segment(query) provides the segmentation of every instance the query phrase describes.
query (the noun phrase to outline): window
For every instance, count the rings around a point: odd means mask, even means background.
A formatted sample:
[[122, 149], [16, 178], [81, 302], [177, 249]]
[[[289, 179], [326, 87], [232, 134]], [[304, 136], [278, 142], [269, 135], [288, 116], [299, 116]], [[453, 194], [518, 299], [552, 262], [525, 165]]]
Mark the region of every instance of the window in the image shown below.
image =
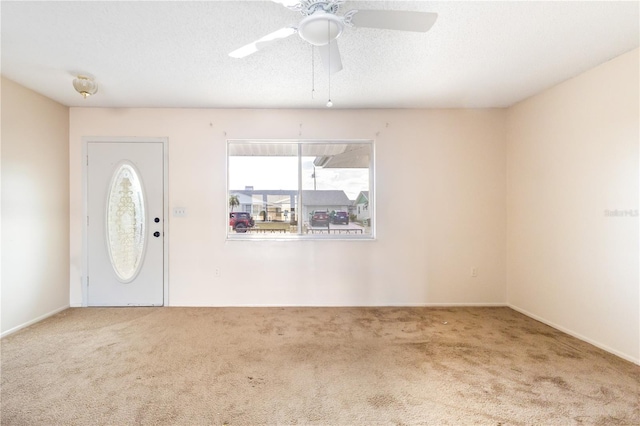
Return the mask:
[[[228, 145], [228, 168], [227, 193], [229, 213], [228, 237], [232, 239], [277, 238], [303, 239], [308, 238], [330, 238], [373, 239], [373, 209], [368, 206], [373, 200], [373, 141], [271, 141], [229, 140]], [[234, 212], [246, 212], [235, 216]]]

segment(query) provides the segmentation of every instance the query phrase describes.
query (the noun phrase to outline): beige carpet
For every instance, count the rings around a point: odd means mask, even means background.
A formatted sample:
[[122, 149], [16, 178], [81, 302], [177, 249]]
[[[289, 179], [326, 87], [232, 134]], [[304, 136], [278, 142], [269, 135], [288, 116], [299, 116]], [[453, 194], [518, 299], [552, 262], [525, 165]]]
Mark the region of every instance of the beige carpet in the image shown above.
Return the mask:
[[99, 308], [68, 310], [2, 340], [1, 425], [221, 425], [308, 424], [325, 425], [485, 425], [587, 425], [640, 425], [640, 367], [632, 364], [506, 308]]

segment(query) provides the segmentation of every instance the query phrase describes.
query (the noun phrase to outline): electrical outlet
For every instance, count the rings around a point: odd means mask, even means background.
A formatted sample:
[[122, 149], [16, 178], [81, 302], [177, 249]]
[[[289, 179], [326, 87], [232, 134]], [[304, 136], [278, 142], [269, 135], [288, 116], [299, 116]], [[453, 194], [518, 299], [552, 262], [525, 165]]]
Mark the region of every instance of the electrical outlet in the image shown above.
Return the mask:
[[474, 268], [471, 268], [471, 277], [475, 277], [474, 278], [478, 276], [478, 269], [476, 267], [472, 267]]
[[176, 217], [183, 217], [187, 216], [187, 213], [186, 208], [179, 207], [175, 207], [173, 210], [173, 216]]
[[221, 272], [220, 267], [216, 267], [214, 271], [214, 273], [215, 277], [219, 277], [221, 276]]

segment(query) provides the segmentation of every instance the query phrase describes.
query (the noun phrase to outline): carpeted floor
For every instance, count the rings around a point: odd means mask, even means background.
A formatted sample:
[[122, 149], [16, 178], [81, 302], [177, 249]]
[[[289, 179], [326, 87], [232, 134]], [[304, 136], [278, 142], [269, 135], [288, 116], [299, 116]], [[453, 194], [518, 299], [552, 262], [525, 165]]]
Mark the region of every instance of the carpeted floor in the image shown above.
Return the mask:
[[68, 310], [1, 340], [1, 423], [5, 425], [259, 425], [270, 424], [363, 425], [557, 425], [578, 424], [591, 425], [640, 425], [640, 366], [632, 364], [506, 308], [93, 308]]

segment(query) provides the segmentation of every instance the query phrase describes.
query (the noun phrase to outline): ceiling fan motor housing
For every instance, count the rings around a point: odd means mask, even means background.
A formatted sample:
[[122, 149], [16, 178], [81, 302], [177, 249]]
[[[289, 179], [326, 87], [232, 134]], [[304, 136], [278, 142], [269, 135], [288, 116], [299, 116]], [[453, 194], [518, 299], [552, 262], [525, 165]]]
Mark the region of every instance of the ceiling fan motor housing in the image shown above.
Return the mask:
[[303, 19], [298, 26], [298, 33], [301, 38], [313, 45], [318, 46], [322, 46], [328, 44], [340, 36], [344, 29], [344, 22], [341, 18], [333, 14], [322, 11], [316, 11], [315, 13]]
[[318, 11], [324, 11], [324, 12], [336, 14], [340, 6], [346, 0], [301, 0], [296, 7], [303, 15], [311, 15]]

